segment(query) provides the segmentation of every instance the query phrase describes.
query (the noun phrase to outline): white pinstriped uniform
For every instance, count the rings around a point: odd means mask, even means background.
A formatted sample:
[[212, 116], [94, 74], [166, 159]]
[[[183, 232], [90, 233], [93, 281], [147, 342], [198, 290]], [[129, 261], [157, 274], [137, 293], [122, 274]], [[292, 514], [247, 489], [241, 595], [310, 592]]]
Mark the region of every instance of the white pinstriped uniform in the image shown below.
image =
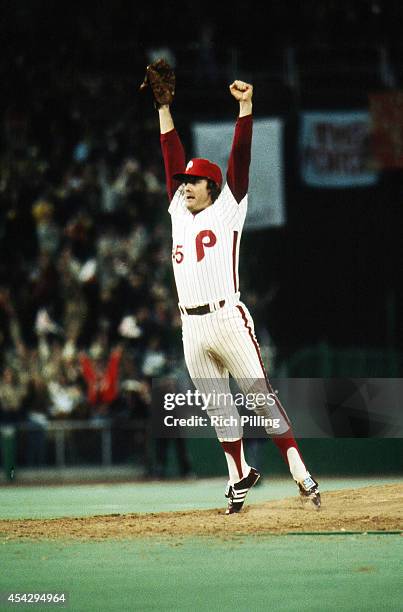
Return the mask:
[[[247, 211], [247, 195], [238, 203], [226, 183], [221, 193], [213, 204], [194, 216], [187, 208], [183, 185], [176, 192], [168, 209], [171, 215], [173, 243], [172, 259], [182, 318], [184, 352], [186, 364], [193, 382], [201, 393], [229, 393], [229, 373], [235, 378], [244, 393], [261, 390], [266, 393], [271, 389], [268, 385], [255, 334], [253, 320], [246, 306], [240, 301], [238, 268], [240, 239]], [[225, 405], [211, 403], [207, 411], [210, 416], [238, 417], [237, 407], [225, 401]], [[242, 436], [241, 426], [229, 428], [223, 425], [215, 428], [220, 440], [236, 439]], [[280, 418], [285, 414], [279, 402], [273, 407], [266, 406], [254, 409], [257, 414], [271, 418]], [[214, 311], [204, 315], [187, 315], [185, 309], [209, 304]], [[281, 429], [276, 433], [284, 433], [289, 427], [288, 419], [283, 417]], [[225, 299], [225, 305], [220, 308], [218, 303]]]
[[247, 212], [247, 196], [238, 204], [226, 183], [215, 203], [194, 216], [187, 208], [183, 186], [179, 188], [173, 198], [169, 208], [172, 220], [173, 246], [173, 265], [180, 306], [189, 307], [203, 305], [238, 294], [238, 273], [239, 241]]

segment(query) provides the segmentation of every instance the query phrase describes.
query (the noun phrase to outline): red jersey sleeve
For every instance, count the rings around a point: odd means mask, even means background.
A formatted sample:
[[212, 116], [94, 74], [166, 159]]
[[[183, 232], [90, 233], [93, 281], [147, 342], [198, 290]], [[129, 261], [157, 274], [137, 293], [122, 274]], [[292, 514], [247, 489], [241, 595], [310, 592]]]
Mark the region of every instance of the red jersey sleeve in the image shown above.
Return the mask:
[[169, 200], [172, 200], [173, 196], [180, 183], [172, 178], [173, 174], [178, 173], [184, 173], [186, 163], [185, 156], [185, 152], [182, 143], [176, 130], [174, 129], [169, 132], [160, 135], [161, 148], [164, 161], [166, 180], [166, 184]]
[[253, 123], [253, 118], [251, 114], [244, 117], [238, 118], [236, 123], [233, 142], [227, 170], [227, 183], [238, 203], [241, 201], [248, 191], [249, 177], [249, 170], [251, 158], [252, 131]]

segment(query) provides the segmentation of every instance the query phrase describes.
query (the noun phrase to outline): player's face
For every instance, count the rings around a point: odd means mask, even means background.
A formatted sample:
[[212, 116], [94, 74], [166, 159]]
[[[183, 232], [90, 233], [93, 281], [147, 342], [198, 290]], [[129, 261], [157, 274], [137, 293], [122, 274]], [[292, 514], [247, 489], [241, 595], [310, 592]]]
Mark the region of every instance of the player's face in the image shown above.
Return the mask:
[[191, 179], [185, 183], [185, 195], [186, 205], [189, 211], [193, 213], [197, 213], [211, 205], [212, 201], [208, 185], [207, 179], [199, 178]]

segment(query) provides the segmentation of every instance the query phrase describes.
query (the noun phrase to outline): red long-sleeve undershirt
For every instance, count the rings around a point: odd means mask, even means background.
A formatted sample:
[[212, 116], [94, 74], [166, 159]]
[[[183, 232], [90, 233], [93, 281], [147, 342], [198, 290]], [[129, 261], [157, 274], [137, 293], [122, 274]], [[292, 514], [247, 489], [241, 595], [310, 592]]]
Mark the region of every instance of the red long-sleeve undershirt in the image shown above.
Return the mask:
[[[252, 115], [248, 115], [237, 119], [231, 151], [228, 163], [227, 174], [227, 182], [238, 204], [247, 193], [249, 178], [249, 169], [251, 157], [252, 128], [253, 122]], [[172, 200], [174, 194], [180, 183], [171, 177], [177, 173], [183, 173], [186, 165], [186, 161], [185, 152], [177, 131], [174, 129], [160, 136], [161, 146], [164, 162], [166, 178], [166, 183], [169, 200]]]

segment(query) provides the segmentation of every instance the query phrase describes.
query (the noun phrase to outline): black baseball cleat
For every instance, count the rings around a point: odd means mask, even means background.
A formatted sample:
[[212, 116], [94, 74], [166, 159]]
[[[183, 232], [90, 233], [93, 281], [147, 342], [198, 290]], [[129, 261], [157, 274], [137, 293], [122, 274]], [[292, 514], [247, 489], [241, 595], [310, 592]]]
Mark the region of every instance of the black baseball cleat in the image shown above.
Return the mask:
[[228, 484], [226, 489], [225, 496], [229, 499], [227, 508], [225, 514], [227, 515], [240, 512], [243, 506], [248, 491], [256, 484], [260, 477], [260, 473], [256, 469], [252, 467], [247, 477], [232, 485]]
[[318, 483], [314, 480], [310, 474], [308, 473], [307, 477], [304, 480], [297, 482], [299, 488], [300, 494], [300, 498], [303, 503], [307, 502], [311, 502], [316, 510], [319, 510], [321, 506], [321, 500]]

